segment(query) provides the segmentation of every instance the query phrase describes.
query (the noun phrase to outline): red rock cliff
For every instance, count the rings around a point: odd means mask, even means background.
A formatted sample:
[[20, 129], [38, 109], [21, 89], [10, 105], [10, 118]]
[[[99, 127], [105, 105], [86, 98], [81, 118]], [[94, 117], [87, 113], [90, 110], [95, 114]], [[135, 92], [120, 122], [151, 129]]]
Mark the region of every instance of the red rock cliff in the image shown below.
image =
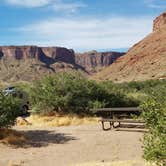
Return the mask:
[[112, 52], [104, 52], [90, 51], [92, 52], [88, 52], [80, 54], [76, 54], [76, 63], [83, 67], [88, 71], [93, 71], [94, 69], [96, 70], [101, 68], [104, 67], [111, 65], [116, 59], [123, 55], [124, 55], [124, 53]]
[[74, 51], [72, 50], [61, 47], [46, 47], [28, 46], [4, 46], [0, 47], [0, 57], [10, 58], [14, 58], [17, 60], [33, 58], [39, 60], [46, 62], [44, 63], [49, 63], [52, 61], [60, 61], [73, 64], [75, 63], [75, 58]]
[[119, 82], [132, 81], [139, 81], [151, 79], [166, 79], [166, 12], [157, 17], [154, 21], [153, 32], [148, 35], [142, 40], [129, 49], [129, 51], [122, 57], [121, 57], [114, 63], [102, 71], [98, 73], [94, 76], [94, 80], [95, 79], [105, 80], [108, 79]]
[[166, 12], [164, 13], [163, 13], [154, 20], [153, 30], [154, 32], [160, 30], [162, 30], [164, 27], [166, 30]]
[[77, 67], [77, 68], [84, 69], [89, 72], [91, 72], [93, 68], [94, 69], [100, 68], [103, 67], [108, 66], [113, 63], [116, 59], [123, 55], [124, 55], [124, 53], [110, 52], [105, 52], [101, 53], [94, 51], [89, 52], [80, 54], [75, 54], [73, 50], [61, 47], [47, 47], [27, 46], [3, 46], [1, 47], [0, 48], [0, 58], [12, 59], [19, 60], [23, 60], [34, 59], [43, 62], [48, 65], [53, 64], [57, 62], [61, 62], [69, 64], [71, 64]]

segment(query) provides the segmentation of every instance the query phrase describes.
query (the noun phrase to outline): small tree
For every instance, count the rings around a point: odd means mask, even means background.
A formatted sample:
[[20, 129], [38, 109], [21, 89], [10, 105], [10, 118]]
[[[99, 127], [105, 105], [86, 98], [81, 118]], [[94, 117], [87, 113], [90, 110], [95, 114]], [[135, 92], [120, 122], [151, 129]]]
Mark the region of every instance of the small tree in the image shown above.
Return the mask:
[[153, 94], [150, 99], [149, 99], [142, 105], [143, 113], [143, 117], [146, 123], [146, 125], [149, 130], [149, 131], [144, 137], [144, 157], [146, 160], [156, 162], [158, 165], [162, 166], [166, 166], [166, 99], [165, 95], [166, 89], [159, 89], [162, 90], [154, 93], [151, 94]]
[[36, 113], [47, 113], [50, 111], [54, 111], [66, 113], [72, 112], [73, 113], [89, 113], [88, 110], [89, 107], [93, 107], [93, 102], [96, 101], [103, 103], [104, 103], [104, 96], [106, 96], [106, 92], [99, 87], [96, 82], [90, 81], [89, 81], [78, 73], [57, 73], [56, 75], [44, 77], [42, 80], [35, 82], [33, 87], [32, 87], [30, 95], [31, 95], [31, 102]]
[[1, 91], [0, 93], [0, 128], [7, 128], [12, 126], [13, 125], [14, 125], [16, 117], [19, 115], [19, 110], [20, 110], [19, 106], [19, 102], [11, 96], [4, 96], [4, 95]]
[[123, 106], [130, 106], [138, 103], [130, 99], [124, 94], [120, 92], [116, 91], [111, 88], [108, 88], [101, 83], [96, 83], [95, 81], [91, 81], [85, 78], [78, 73], [58, 73], [51, 76], [47, 76], [40, 80], [34, 83], [30, 93], [31, 97], [31, 102], [33, 106], [33, 110], [37, 113], [47, 113], [50, 111], [54, 111], [66, 113], [70, 112], [79, 114], [84, 113], [90, 113], [89, 110], [91, 108], [112, 107]]

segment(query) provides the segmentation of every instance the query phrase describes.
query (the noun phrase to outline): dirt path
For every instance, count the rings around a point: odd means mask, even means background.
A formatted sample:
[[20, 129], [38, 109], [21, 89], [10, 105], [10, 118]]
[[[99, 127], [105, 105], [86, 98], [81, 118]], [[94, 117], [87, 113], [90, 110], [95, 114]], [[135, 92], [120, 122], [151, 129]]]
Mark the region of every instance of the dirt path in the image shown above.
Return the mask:
[[85, 125], [81, 126], [74, 126], [54, 128], [45, 128], [21, 127], [16, 129], [20, 130], [24, 130], [27, 135], [32, 141], [23, 148], [13, 148], [2, 145], [0, 145], [0, 166], [6, 166], [10, 159], [11, 160], [17, 163], [22, 161], [22, 165], [29, 166], [69, 166], [73, 164], [88, 162], [97, 161], [110, 162], [108, 161], [138, 160], [142, 160], [142, 154], [140, 138], [142, 137], [143, 133], [134, 131], [102, 131], [100, 125]]

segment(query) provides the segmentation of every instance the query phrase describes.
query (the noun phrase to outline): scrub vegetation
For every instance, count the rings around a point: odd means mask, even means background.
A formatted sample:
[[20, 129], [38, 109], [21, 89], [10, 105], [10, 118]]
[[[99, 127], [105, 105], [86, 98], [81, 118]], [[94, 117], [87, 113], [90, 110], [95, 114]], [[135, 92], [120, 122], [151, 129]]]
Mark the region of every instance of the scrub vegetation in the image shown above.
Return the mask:
[[[30, 84], [22, 83], [16, 83], [17, 88], [21, 89], [27, 92], [29, 95], [33, 116], [29, 118], [33, 121], [41, 123], [48, 124], [51, 126], [58, 126], [78, 124], [83, 124], [84, 120], [90, 122], [95, 121], [90, 118], [85, 120], [85, 117], [93, 117], [92, 108], [113, 107], [141, 107], [143, 111], [142, 116], [146, 123], [146, 127], [150, 130], [147, 134], [145, 134], [143, 142], [144, 144], [144, 157], [147, 161], [154, 162], [161, 166], [166, 166], [166, 101], [166, 80], [152, 80], [140, 82], [133, 82], [116, 84], [110, 81], [98, 82], [89, 80], [78, 73], [74, 72], [75, 73], [63, 73], [47, 76]], [[5, 129], [14, 125], [16, 117], [18, 116], [19, 102], [10, 96], [5, 96], [0, 92], [0, 128]], [[74, 118], [76, 117], [80, 120], [78, 121]]]

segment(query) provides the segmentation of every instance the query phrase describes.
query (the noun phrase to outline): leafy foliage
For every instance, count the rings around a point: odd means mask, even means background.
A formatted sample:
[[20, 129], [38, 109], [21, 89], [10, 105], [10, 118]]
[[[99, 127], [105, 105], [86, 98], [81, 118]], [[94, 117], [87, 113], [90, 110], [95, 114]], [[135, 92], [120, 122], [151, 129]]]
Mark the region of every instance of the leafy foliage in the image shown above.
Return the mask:
[[144, 111], [143, 112], [143, 117], [149, 130], [148, 135], [147, 133], [144, 137], [144, 155], [145, 159], [156, 162], [159, 165], [165, 166], [166, 164], [166, 89], [161, 89], [164, 90], [160, 92], [155, 90], [151, 93], [154, 94], [145, 102], [141, 106]]
[[93, 81], [90, 81], [80, 75], [81, 74], [75, 73], [61, 73], [51, 76], [44, 77], [42, 80], [35, 82], [32, 89], [31, 90], [31, 100], [34, 107], [34, 111], [40, 113], [46, 113], [54, 110], [60, 112], [67, 113], [71, 112], [80, 114], [81, 113], [90, 113], [89, 110], [90, 108], [109, 107], [127, 106], [135, 104], [133, 101], [123, 94], [110, 88], [108, 89], [107, 87], [102, 84], [97, 83]]
[[1, 91], [0, 96], [0, 128], [7, 128], [13, 125], [14, 125], [14, 123], [16, 118], [19, 114], [19, 102], [11, 96], [4, 96], [4, 95]]

